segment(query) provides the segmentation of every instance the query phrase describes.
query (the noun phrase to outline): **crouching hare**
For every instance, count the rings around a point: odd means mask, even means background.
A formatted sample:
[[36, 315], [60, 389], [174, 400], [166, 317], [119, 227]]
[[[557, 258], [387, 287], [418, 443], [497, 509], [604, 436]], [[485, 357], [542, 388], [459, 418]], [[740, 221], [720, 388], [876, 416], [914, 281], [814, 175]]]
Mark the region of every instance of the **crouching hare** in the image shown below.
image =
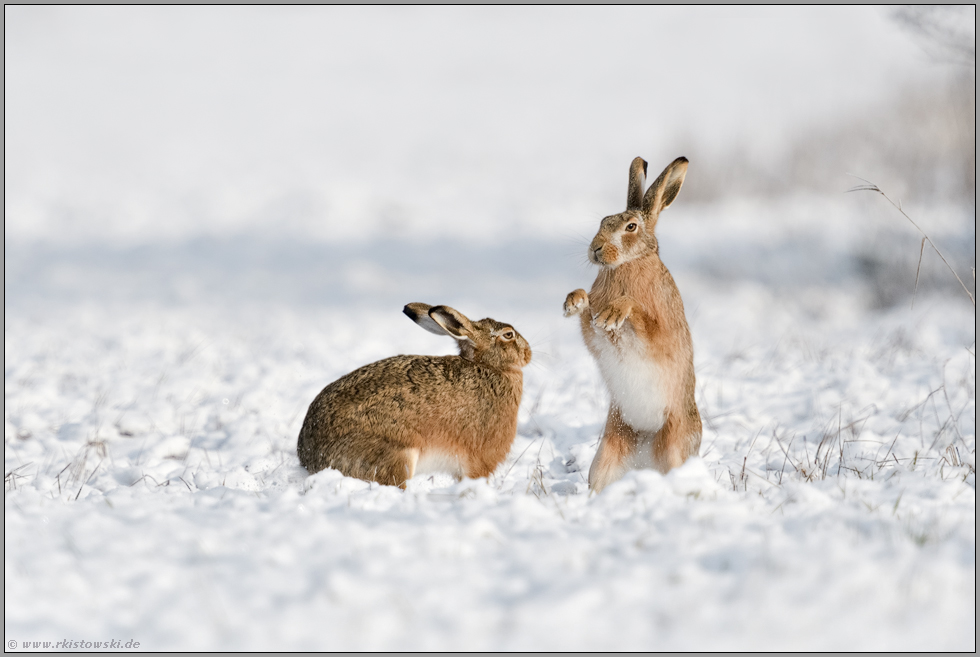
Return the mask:
[[357, 369], [325, 387], [311, 403], [298, 438], [297, 450], [300, 462], [311, 474], [330, 467], [348, 476], [404, 488], [407, 481], [417, 474], [439, 471], [472, 478], [488, 476], [505, 459], [516, 435], [518, 410], [522, 394], [523, 368], [530, 362], [532, 353], [527, 341], [512, 327], [489, 318], [473, 322], [451, 307], [414, 303], [406, 305], [403, 312], [420, 326], [433, 333], [458, 340], [459, 356], [400, 355], [378, 361]]
[[692, 342], [680, 294], [660, 255], [654, 231], [661, 211], [673, 202], [681, 188], [689, 162], [683, 156], [671, 162], [644, 194], [647, 163], [637, 156], [630, 165], [627, 211], [604, 218], [588, 249], [589, 260], [601, 268], [589, 293], [579, 289], [569, 293], [564, 304], [565, 316], [579, 316], [584, 340], [598, 366], [612, 398], [602, 438], [589, 472], [589, 488], [597, 492], [633, 468], [652, 467], [665, 473], [699, 452], [702, 426], [695, 400], [695, 380]]

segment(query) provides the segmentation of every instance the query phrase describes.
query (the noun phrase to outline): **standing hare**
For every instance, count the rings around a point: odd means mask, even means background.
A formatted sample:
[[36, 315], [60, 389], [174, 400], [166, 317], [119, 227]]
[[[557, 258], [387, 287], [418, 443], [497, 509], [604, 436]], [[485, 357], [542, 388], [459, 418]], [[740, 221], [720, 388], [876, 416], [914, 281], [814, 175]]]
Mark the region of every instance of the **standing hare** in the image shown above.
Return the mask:
[[627, 211], [604, 218], [589, 247], [588, 258], [601, 268], [588, 295], [582, 288], [569, 293], [564, 304], [565, 316], [579, 315], [584, 341], [597, 363], [612, 398], [602, 438], [589, 472], [589, 488], [598, 492], [632, 468], [653, 467], [665, 473], [699, 452], [702, 426], [695, 400], [695, 380], [692, 342], [681, 297], [672, 277], [659, 256], [659, 247], [654, 231], [661, 211], [668, 207], [677, 196], [686, 175], [688, 160], [682, 156], [670, 163], [644, 194], [647, 163], [637, 156], [630, 165]]
[[451, 307], [414, 303], [406, 305], [403, 312], [421, 327], [435, 334], [450, 336], [458, 341], [460, 356], [399, 355], [358, 368], [325, 387], [311, 403], [298, 438], [297, 452], [302, 465], [312, 473], [332, 467], [349, 476], [404, 488], [407, 481], [417, 474], [437, 471], [475, 478], [491, 474], [507, 455], [516, 435], [518, 409], [522, 395], [523, 369], [531, 360], [531, 350], [526, 340], [510, 326], [488, 318], [473, 322]]

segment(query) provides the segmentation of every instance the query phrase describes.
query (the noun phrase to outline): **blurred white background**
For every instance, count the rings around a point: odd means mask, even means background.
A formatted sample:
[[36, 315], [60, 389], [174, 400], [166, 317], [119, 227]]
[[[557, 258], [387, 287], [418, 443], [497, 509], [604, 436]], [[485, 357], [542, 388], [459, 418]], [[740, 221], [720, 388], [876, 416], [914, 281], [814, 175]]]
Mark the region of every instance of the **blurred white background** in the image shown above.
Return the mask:
[[[866, 221], [848, 213], [882, 204], [841, 194], [862, 175], [909, 203], [929, 204], [937, 219], [921, 217], [964, 263], [971, 259], [974, 185], [973, 67], [953, 60], [935, 44], [973, 42], [975, 9], [965, 8], [922, 16], [880, 7], [359, 8], [355, 7], [16, 7], [5, 7], [5, 249], [8, 292], [87, 294], [105, 288], [94, 264], [122, 257], [112, 268], [154, 274], [137, 285], [153, 290], [183, 271], [183, 294], [242, 281], [259, 263], [281, 277], [266, 284], [271, 289], [293, 289], [341, 270], [358, 291], [382, 291], [385, 268], [440, 272], [433, 259], [483, 260], [511, 272], [534, 260], [586, 278], [580, 251], [602, 216], [621, 210], [629, 161], [640, 154], [657, 170], [682, 153], [693, 161], [680, 208], [694, 221], [731, 217], [735, 202], [755, 204], [741, 211], [776, 231], [796, 215], [848, 214], [841, 224]], [[873, 272], [884, 266], [863, 247], [842, 238], [836, 242], [856, 271]], [[400, 244], [455, 244], [414, 257]], [[917, 239], [912, 230], [896, 249], [917, 254]], [[776, 197], [801, 199], [789, 210], [771, 204]], [[947, 30], [936, 36], [916, 28], [936, 24]], [[344, 244], [344, 250], [317, 251], [317, 245]], [[891, 215], [880, 224], [909, 228]], [[235, 281], [213, 279], [232, 267]], [[835, 257], [813, 256], [839, 270]], [[281, 274], [307, 259], [309, 268]], [[677, 266], [697, 264], [678, 254]]]

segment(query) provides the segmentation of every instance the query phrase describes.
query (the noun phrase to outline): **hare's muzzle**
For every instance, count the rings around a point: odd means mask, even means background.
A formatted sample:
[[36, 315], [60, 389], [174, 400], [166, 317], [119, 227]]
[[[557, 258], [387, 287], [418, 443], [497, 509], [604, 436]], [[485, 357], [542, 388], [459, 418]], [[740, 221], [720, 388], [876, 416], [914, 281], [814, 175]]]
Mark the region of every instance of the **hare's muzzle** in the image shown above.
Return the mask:
[[589, 257], [593, 263], [603, 267], [613, 267], [618, 266], [621, 252], [617, 245], [608, 242], [604, 242], [597, 245], [594, 242], [590, 249]]

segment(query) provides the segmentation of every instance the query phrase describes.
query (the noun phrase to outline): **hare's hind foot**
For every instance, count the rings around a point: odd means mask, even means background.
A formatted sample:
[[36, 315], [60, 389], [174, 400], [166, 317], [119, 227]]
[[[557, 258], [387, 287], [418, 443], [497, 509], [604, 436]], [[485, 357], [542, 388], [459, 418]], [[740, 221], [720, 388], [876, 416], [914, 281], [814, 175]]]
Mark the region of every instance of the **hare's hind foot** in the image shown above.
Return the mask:
[[571, 317], [581, 314], [589, 305], [589, 300], [588, 295], [584, 289], [577, 289], [567, 295], [566, 299], [563, 306], [563, 312], [565, 317]]
[[345, 475], [368, 481], [373, 481], [383, 485], [390, 485], [405, 489], [408, 481], [415, 475], [420, 451], [416, 448], [405, 448], [365, 463], [361, 463], [347, 469], [340, 468]]
[[661, 428], [655, 434], [651, 431], [638, 431], [624, 422], [617, 408], [613, 407], [610, 411], [600, 444], [589, 471], [588, 481], [590, 489], [597, 493], [610, 484], [620, 479], [628, 470], [635, 469], [652, 468], [664, 474], [681, 465], [690, 457], [698, 454], [701, 437], [700, 419], [696, 414], [679, 417], [669, 414]]
[[698, 454], [701, 440], [701, 429], [699, 420], [696, 426], [686, 418], [679, 418], [669, 413], [663, 426], [657, 433], [652, 443], [652, 455], [654, 467], [664, 474], [681, 465], [691, 456]]
[[630, 467], [630, 460], [637, 448], [640, 438], [639, 434], [622, 420], [618, 409], [611, 407], [603, 434], [596, 454], [590, 467], [588, 479], [589, 486], [592, 491], [597, 493], [610, 484], [620, 479]]

